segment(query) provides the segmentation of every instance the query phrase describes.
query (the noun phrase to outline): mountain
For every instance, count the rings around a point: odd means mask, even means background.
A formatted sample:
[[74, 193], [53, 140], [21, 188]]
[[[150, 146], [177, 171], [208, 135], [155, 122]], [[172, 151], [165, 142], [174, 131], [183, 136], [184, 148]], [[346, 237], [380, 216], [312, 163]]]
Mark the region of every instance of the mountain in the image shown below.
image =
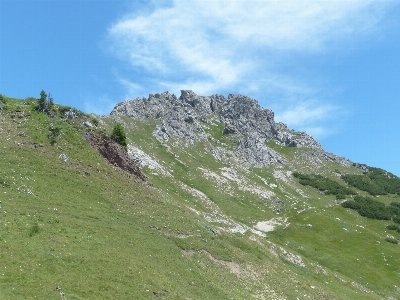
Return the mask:
[[[1, 95], [0, 100], [0, 214], [1, 299], [53, 299], [62, 294], [69, 299], [399, 299], [400, 265], [399, 250], [400, 178], [386, 171], [347, 160], [323, 150], [319, 142], [306, 133], [288, 129], [285, 124], [275, 122], [273, 112], [260, 106], [256, 100], [240, 95], [200, 96], [191, 91], [182, 91], [180, 97], [166, 92], [119, 103], [108, 116], [89, 115], [72, 108], [49, 102], [43, 103], [34, 98], [14, 99]], [[110, 137], [117, 124], [121, 125], [126, 135], [127, 152]]]

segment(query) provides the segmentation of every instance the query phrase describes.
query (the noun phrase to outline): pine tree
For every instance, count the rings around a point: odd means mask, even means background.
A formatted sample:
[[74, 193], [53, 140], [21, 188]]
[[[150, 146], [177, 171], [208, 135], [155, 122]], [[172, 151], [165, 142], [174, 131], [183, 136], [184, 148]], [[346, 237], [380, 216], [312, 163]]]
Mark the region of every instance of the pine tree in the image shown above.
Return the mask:
[[40, 111], [44, 111], [46, 106], [46, 99], [47, 95], [43, 89], [40, 94], [40, 98], [38, 104], [38, 110]]

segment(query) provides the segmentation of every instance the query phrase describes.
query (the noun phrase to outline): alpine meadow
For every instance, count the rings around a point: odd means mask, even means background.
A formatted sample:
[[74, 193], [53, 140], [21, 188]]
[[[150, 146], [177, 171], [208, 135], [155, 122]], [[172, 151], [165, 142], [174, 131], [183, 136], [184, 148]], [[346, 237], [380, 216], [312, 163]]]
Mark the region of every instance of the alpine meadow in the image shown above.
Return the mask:
[[0, 94], [0, 299], [134, 299], [400, 299], [400, 178], [387, 171], [326, 152], [318, 141], [305, 132], [298, 132], [275, 120], [273, 111], [260, 106], [257, 100], [239, 94], [201, 96], [190, 90], [182, 90], [180, 95], [164, 92], [121, 102], [107, 115], [87, 114], [75, 108], [61, 105], [46, 92], [34, 91], [36, 98], [16, 99]]

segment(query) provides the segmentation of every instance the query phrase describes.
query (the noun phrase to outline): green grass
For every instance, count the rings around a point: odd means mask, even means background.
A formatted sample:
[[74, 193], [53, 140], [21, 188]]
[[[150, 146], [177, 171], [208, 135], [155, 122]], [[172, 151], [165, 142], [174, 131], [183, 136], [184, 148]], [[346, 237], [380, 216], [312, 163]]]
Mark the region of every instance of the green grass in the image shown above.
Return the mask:
[[271, 140], [270, 140], [265, 143], [269, 148], [270, 148], [283, 155], [288, 158], [293, 158], [294, 154], [295, 151], [299, 149], [295, 147], [284, 146], [278, 145], [275, 141]]
[[[324, 195], [310, 187], [303, 187], [294, 180], [284, 182], [273, 177], [274, 167], [247, 171], [237, 168], [238, 175], [247, 178], [249, 184], [261, 186], [271, 190], [285, 202], [284, 208], [278, 215], [273, 209], [270, 202], [240, 189], [237, 183], [230, 182], [231, 196], [227, 192], [228, 186], [217, 186], [214, 180], [205, 177], [199, 166], [222, 176], [222, 169], [230, 166], [215, 160], [209, 152], [210, 143], [206, 141], [189, 148], [174, 145], [174, 139], [162, 144], [151, 135], [157, 122], [150, 119], [138, 121], [118, 116], [126, 132], [128, 141], [146, 152], [170, 171], [173, 177], [156, 176], [147, 168], [143, 169], [151, 181], [147, 183], [109, 164], [83, 140], [79, 132], [81, 122], [94, 116], [83, 115], [77, 121], [64, 120], [61, 115], [53, 119], [35, 110], [36, 99], [19, 100], [3, 97], [5, 105], [0, 114], [0, 197], [2, 204], [0, 211], [0, 299], [51, 299], [59, 297], [56, 287], [61, 286], [68, 299], [151, 299], [157, 297], [168, 299], [242, 299], [273, 298], [378, 299], [397, 296], [394, 286], [400, 281], [398, 270], [398, 246], [384, 241], [388, 233], [399, 239], [399, 232], [387, 230], [385, 221], [369, 220], [337, 205], [333, 196]], [[262, 237], [250, 231], [243, 234], [229, 232], [230, 224], [206, 221], [202, 213], [213, 214], [217, 206], [219, 212], [230, 221], [251, 227], [257, 222], [280, 216], [289, 218], [290, 226], [282, 226]], [[213, 207], [182, 188], [181, 183], [199, 190], [215, 203]], [[110, 134], [114, 125], [112, 117], [98, 118], [100, 130]], [[295, 255], [301, 255], [307, 267], [301, 267], [289, 261], [279, 247]], [[222, 137], [223, 125], [210, 126], [210, 134], [226, 144], [226, 137]], [[50, 122], [61, 130], [53, 144], [49, 136]], [[372, 292], [366, 294], [351, 283], [363, 284]], [[386, 204], [396, 200], [391, 194], [380, 198]], [[316, 264], [325, 269], [328, 275], [317, 272]], [[67, 162], [58, 158], [62, 152], [68, 156]], [[300, 188], [311, 197], [302, 199]], [[294, 152], [287, 152], [288, 159], [295, 159]], [[277, 187], [267, 187], [262, 178]], [[294, 207], [308, 209], [298, 214]], [[290, 171], [290, 166], [282, 166], [282, 172]], [[345, 279], [346, 283], [341, 282], [335, 275]]]

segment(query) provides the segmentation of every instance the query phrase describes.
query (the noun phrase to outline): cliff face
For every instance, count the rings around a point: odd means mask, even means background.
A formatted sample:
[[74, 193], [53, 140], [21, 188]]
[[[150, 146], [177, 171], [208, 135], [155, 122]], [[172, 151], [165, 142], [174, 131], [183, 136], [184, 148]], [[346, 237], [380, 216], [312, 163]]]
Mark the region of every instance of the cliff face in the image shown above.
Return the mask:
[[220, 134], [227, 136], [231, 135], [236, 144], [235, 151], [230, 151], [218, 144], [210, 147], [210, 151], [217, 160], [227, 160], [227, 157], [232, 157], [236, 160], [244, 160], [246, 165], [251, 166], [263, 167], [275, 163], [285, 163], [285, 159], [275, 151], [266, 145], [266, 142], [271, 141], [283, 146], [310, 148], [314, 156], [346, 164], [345, 160], [327, 153], [322, 149], [321, 144], [305, 132], [296, 132], [289, 130], [285, 124], [275, 122], [273, 110], [262, 108], [256, 100], [246, 96], [229, 94], [228, 99], [221, 95], [200, 96], [189, 90], [182, 90], [179, 98], [168, 92], [157, 94], [150, 94], [148, 98], [130, 100], [122, 102], [115, 106], [110, 115], [128, 116], [136, 120], [151, 118], [156, 120], [157, 124], [152, 134], [160, 141], [166, 142], [173, 137], [177, 138], [186, 146], [209, 139], [214, 139], [207, 129], [222, 128]]
[[268, 140], [278, 135], [273, 112], [268, 109], [263, 109], [256, 100], [250, 98], [245, 96], [229, 94], [228, 99], [221, 95], [199, 96], [191, 91], [183, 90], [179, 98], [168, 92], [152, 95], [151, 93], [148, 98], [130, 100], [118, 104], [111, 113], [111, 115], [125, 115], [135, 119], [150, 118], [162, 119], [164, 126], [161, 131], [168, 135], [159, 134], [164, 140], [171, 136], [178, 136], [183, 137], [190, 132], [189, 136], [195, 140], [205, 138], [203, 132], [198, 125], [199, 122], [207, 123], [211, 120], [222, 122], [225, 126], [224, 133], [234, 133], [238, 132], [244, 135], [253, 135]]

